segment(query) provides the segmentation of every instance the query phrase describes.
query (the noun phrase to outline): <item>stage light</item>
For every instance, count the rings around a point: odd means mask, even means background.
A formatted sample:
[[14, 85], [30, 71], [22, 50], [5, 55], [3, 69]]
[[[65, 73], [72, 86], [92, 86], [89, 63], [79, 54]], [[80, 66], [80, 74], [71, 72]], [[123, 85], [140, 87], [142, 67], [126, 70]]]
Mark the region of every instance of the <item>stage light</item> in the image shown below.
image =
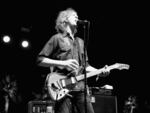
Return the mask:
[[29, 47], [29, 42], [27, 40], [23, 40], [21, 43], [21, 45], [24, 49], [25, 48]]
[[11, 39], [8, 35], [4, 35], [6, 36], [3, 36], [3, 42], [8, 43], [9, 43]]

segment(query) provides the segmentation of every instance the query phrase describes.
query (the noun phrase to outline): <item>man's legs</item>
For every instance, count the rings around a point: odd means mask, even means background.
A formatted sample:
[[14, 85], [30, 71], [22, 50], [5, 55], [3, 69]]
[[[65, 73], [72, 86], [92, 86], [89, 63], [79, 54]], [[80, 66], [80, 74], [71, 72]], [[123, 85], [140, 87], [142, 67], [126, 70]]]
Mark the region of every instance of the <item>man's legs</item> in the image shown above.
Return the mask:
[[[77, 113], [85, 113], [85, 106], [84, 93], [79, 93], [81, 94], [77, 94], [73, 100], [73, 107], [75, 105]], [[94, 110], [91, 102], [90, 99], [89, 95], [87, 95], [87, 100], [86, 98], [87, 102], [86, 104], [87, 112], [88, 113], [94, 113]]]
[[72, 106], [70, 98], [65, 98], [61, 100], [57, 102], [56, 101], [55, 108], [55, 113], [72, 113]]

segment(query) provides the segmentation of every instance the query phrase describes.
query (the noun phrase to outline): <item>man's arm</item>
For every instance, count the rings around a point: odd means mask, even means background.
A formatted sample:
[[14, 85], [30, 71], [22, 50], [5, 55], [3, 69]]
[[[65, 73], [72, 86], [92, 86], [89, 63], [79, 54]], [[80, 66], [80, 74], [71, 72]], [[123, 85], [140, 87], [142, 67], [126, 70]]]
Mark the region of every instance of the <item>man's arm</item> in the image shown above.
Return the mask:
[[94, 67], [90, 65], [89, 64], [86, 68], [86, 71], [89, 72], [99, 70]]
[[56, 66], [61, 66], [66, 68], [70, 68], [74, 70], [78, 69], [79, 67], [79, 65], [77, 61], [73, 59], [65, 60], [56, 60], [44, 57], [39, 57], [38, 60], [39, 61], [38, 65], [41, 66], [45, 67]]
[[[88, 65], [86, 68], [87, 73], [88, 72], [97, 71], [98, 69], [92, 66]], [[106, 64], [103, 68], [105, 69], [101, 71], [103, 72], [101, 73], [106, 74], [110, 73], [110, 70], [107, 70], [107, 66], [108, 67]]]

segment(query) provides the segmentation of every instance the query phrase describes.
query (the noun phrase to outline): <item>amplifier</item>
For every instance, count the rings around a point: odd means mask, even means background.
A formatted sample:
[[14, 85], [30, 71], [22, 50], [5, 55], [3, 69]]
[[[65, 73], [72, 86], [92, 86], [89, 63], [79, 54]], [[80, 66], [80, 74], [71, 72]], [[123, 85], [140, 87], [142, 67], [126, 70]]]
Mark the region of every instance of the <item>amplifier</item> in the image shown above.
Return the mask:
[[91, 100], [95, 113], [118, 113], [117, 102], [117, 97], [115, 96], [108, 96], [96, 95], [92, 95], [91, 98]]
[[39, 101], [41, 100], [35, 101], [36, 100], [32, 101], [29, 101], [28, 104], [28, 113], [54, 113], [54, 102], [50, 101]]

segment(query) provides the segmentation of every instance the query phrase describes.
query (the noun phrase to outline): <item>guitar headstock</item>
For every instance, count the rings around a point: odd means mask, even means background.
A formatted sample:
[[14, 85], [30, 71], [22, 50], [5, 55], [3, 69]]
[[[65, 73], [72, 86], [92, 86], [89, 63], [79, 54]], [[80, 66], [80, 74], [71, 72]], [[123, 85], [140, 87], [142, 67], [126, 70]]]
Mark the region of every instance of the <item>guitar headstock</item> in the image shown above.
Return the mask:
[[127, 70], [131, 67], [127, 64], [120, 63], [116, 63], [112, 66], [115, 68], [120, 70], [124, 69], [128, 69]]

